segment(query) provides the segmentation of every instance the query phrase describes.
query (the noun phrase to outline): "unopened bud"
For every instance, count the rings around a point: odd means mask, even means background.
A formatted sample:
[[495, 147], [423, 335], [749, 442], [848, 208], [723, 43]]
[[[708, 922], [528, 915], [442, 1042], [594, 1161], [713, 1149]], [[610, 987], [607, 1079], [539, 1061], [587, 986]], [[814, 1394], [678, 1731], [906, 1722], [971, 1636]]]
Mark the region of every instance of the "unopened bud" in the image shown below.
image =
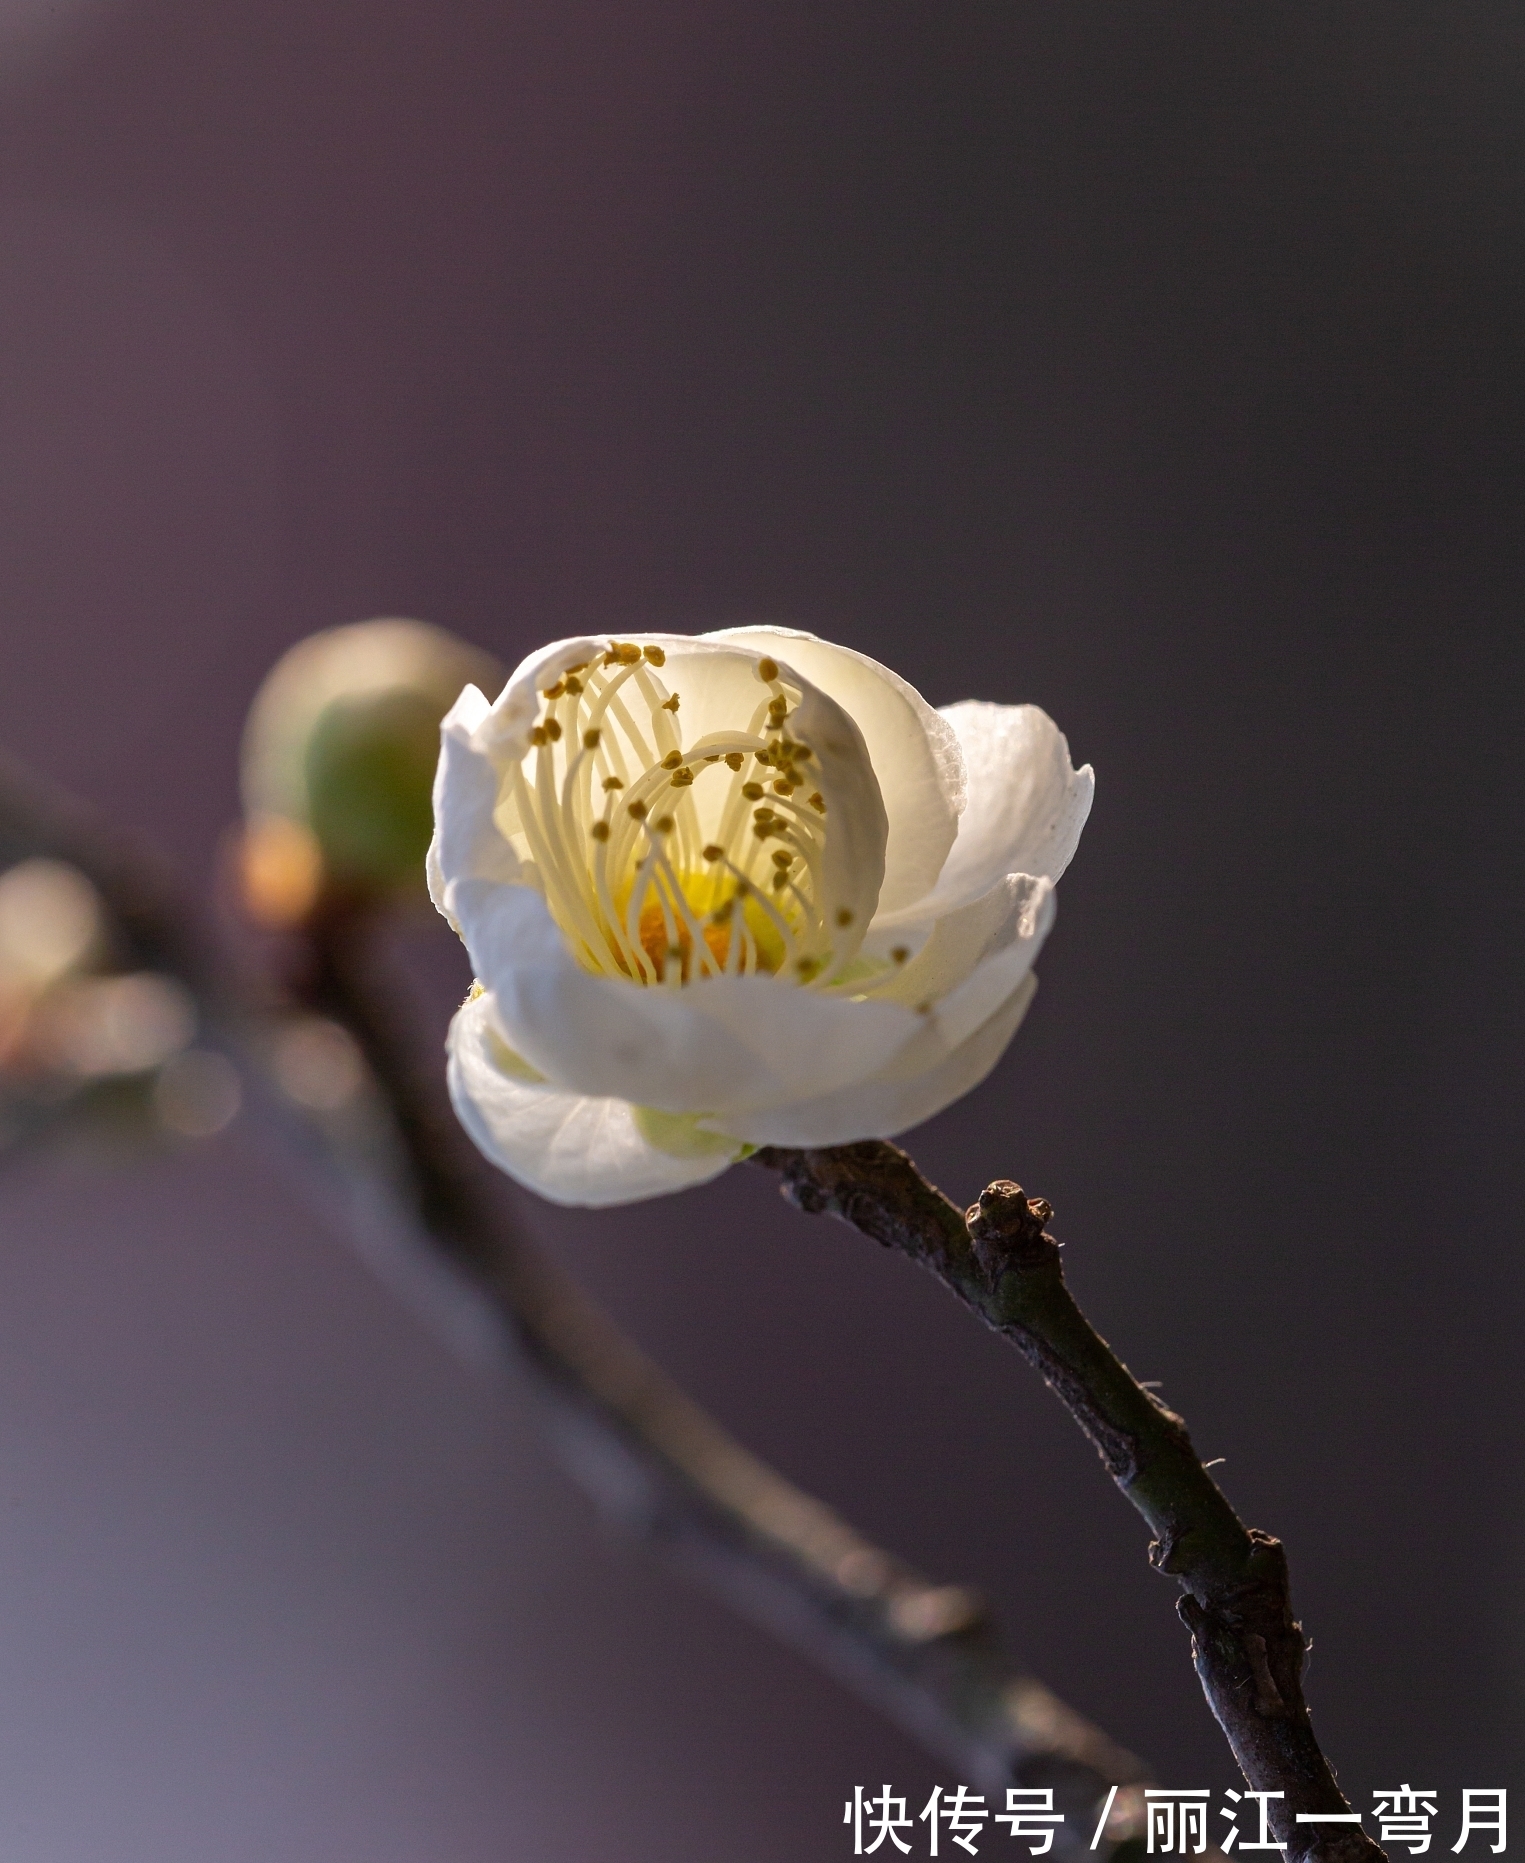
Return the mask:
[[431, 789], [439, 752], [439, 721], [468, 683], [495, 694], [503, 676], [491, 658], [429, 624], [391, 618], [330, 629], [302, 641], [278, 662], [257, 694], [244, 734], [242, 784], [248, 822], [241, 863], [244, 894], [252, 914], [267, 924], [298, 923], [327, 888], [375, 896], [422, 893], [424, 859], [432, 830]]

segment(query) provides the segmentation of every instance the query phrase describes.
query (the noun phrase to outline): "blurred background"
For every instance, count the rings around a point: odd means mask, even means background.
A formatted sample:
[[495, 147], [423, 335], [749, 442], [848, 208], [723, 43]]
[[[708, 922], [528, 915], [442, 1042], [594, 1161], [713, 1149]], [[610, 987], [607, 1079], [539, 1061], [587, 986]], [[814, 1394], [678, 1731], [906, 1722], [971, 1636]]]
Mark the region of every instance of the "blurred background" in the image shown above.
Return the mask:
[[[931, 697], [1040, 701], [1100, 784], [1027, 1025], [988, 1084], [908, 1142], [959, 1201], [1003, 1174], [1052, 1199], [1079, 1296], [1139, 1375], [1160, 1379], [1246, 1517], [1288, 1541], [1318, 1728], [1357, 1804], [1401, 1779], [1440, 1788], [1448, 1846], [1461, 1787], [1519, 1784], [1525, 1644], [1520, 1574], [1521, 474], [1525, 40], [1518, 9], [1489, 1], [989, 4], [299, 0], [3, 0], [0, 29], [0, 742], [165, 850], [206, 894], [237, 802], [237, 733], [267, 666], [306, 632], [377, 613], [425, 616], [510, 662], [558, 634], [783, 620], [882, 657]], [[924, 1793], [948, 1772], [790, 1654], [613, 1542], [539, 1448], [520, 1393], [479, 1382], [370, 1275], [246, 1114], [204, 1144], [113, 1168], [55, 1157], [0, 1177], [0, 1847], [9, 1863], [809, 1861], [845, 1855], [840, 1806], [856, 1782]], [[683, 1198], [599, 1216], [522, 1203], [525, 1220], [656, 1355], [746, 1440], [928, 1572], [984, 1586], [1032, 1668], [1178, 1787], [1235, 1783], [1139, 1524], [1033, 1374], [905, 1262], [782, 1206], [770, 1179], [742, 1170]], [[403, 943], [422, 1040], [435, 1046], [468, 974], [448, 930], [420, 922]]]

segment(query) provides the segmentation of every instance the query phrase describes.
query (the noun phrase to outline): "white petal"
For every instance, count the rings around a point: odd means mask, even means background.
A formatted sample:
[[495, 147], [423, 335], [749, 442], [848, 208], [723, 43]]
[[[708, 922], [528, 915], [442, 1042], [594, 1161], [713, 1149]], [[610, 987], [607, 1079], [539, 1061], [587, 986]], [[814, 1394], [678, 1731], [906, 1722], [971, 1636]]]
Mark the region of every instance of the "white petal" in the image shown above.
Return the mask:
[[919, 1072], [875, 1077], [833, 1094], [734, 1119], [726, 1129], [754, 1144], [812, 1147], [842, 1144], [869, 1137], [890, 1138], [929, 1118], [975, 1087], [991, 1071], [1020, 1023], [1035, 992], [1037, 979], [1029, 970], [990, 1015], [959, 1043]]
[[490, 996], [482, 995], [464, 1005], [452, 1023], [448, 1043], [448, 1079], [452, 1101], [465, 1128], [486, 1157], [522, 1184], [558, 1204], [600, 1207], [642, 1200], [710, 1180], [728, 1168], [735, 1151], [726, 1147], [704, 1155], [682, 1157], [653, 1146], [642, 1133], [635, 1108], [621, 1100], [578, 1095], [504, 1071], [505, 1050], [494, 1028]]
[[521, 660], [488, 712], [478, 724], [477, 736], [480, 747], [494, 750], [501, 757], [511, 756], [516, 760], [529, 749], [529, 733], [540, 711], [539, 691], [557, 680], [568, 668], [591, 660], [609, 645], [608, 637], [578, 637], [552, 643]]
[[815, 751], [813, 767], [828, 810], [824, 852], [818, 884], [819, 906], [835, 938], [831, 966], [833, 972], [848, 964], [859, 948], [878, 907], [885, 875], [890, 824], [876, 775], [858, 725], [837, 703], [814, 687], [806, 684], [792, 720], [795, 734]]
[[867, 656], [807, 634], [784, 628], [749, 627], [724, 630], [700, 638], [740, 643], [784, 661], [844, 708], [864, 735], [890, 823], [880, 914], [910, 907], [932, 889], [954, 844], [965, 793], [963, 762], [955, 728], [899, 676]]
[[520, 877], [520, 865], [513, 851], [494, 824], [493, 815], [500, 779], [492, 760], [474, 744], [474, 735], [488, 715], [488, 702], [476, 687], [468, 684], [441, 724], [441, 757], [436, 772], [433, 793], [435, 829], [425, 862], [430, 894], [437, 909], [456, 923], [448, 908], [447, 893], [451, 881], [472, 876], [512, 881]]
[[[968, 798], [954, 845], [931, 897], [891, 921], [907, 925], [922, 922], [979, 897], [1006, 874], [1025, 873], [1057, 880], [1072, 856], [1091, 807], [1095, 778], [1089, 765], [1076, 772], [1071, 766], [1067, 742], [1051, 719], [1036, 705], [1006, 706], [978, 701], [966, 701], [944, 708], [942, 715], [956, 730], [968, 770]], [[878, 924], [887, 924], [883, 909]]]
[[[938, 918], [921, 949], [872, 994], [872, 1001], [896, 1001], [913, 1008], [924, 1003], [939, 1004], [964, 983], [988, 957], [1017, 943], [1027, 950], [1027, 963], [1034, 961], [1054, 917], [1053, 882], [1026, 874], [1009, 874], [979, 898]], [[875, 945], [881, 946], [889, 940], [876, 934]]]
[[887, 1137], [932, 1115], [984, 1078], [1017, 1027], [1037, 984], [1031, 970], [1054, 919], [1053, 885], [1016, 875], [995, 893], [1007, 892], [1013, 910], [996, 921], [999, 928], [970, 975], [919, 1019], [919, 1032], [873, 1074], [836, 1092], [769, 1109], [731, 1114], [723, 1121], [726, 1132], [754, 1143], [828, 1145], [869, 1137]]
[[919, 1029], [923, 1020], [897, 1004], [847, 1003], [766, 975], [701, 979], [681, 988], [646, 987], [627, 979], [597, 976], [576, 963], [540, 895], [528, 887], [461, 880], [449, 888], [446, 902], [459, 923], [476, 973], [495, 996], [498, 1016], [510, 1045], [553, 1083], [575, 1092], [619, 1098], [669, 1111], [721, 1114], [831, 1090], [880, 1069]]
[[949, 1050], [959, 1045], [983, 1023], [1032, 968], [1054, 921], [1054, 894], [1049, 888], [1037, 902], [1033, 916], [1020, 919], [1021, 935], [984, 958], [965, 981], [934, 1005], [928, 1019]]

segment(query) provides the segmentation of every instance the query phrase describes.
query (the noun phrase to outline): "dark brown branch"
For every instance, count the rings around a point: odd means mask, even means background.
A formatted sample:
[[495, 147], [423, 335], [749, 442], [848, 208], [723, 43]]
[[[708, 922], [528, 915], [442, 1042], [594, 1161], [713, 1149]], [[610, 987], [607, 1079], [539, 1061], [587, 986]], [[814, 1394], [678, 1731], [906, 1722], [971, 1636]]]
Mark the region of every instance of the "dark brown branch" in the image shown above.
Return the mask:
[[1070, 1815], [1055, 1848], [1083, 1849], [1109, 1786], [1122, 1786], [1107, 1844], [1138, 1826], [1141, 1765], [1012, 1663], [976, 1596], [963, 1587], [932, 1584], [746, 1451], [633, 1346], [508, 1220], [500, 1181], [464, 1138], [432, 1074], [420, 1069], [397, 1020], [393, 994], [372, 967], [371, 926], [363, 914], [336, 908], [312, 925], [306, 1001], [349, 1027], [370, 1063], [371, 1089], [360, 1105], [330, 1119], [301, 1111], [267, 1073], [282, 1013], [230, 978], [213, 944], [189, 931], [194, 919], [149, 861], [100, 829], [75, 805], [0, 764], [0, 868], [35, 852], [70, 860], [92, 879], [112, 914], [126, 962], [174, 974], [194, 993], [207, 1037], [228, 1047], [279, 1126], [319, 1161], [344, 1194], [354, 1231], [369, 1257], [426, 1305], [465, 1301], [529, 1375], [564, 1463], [601, 1506], [837, 1676], [955, 1767], [966, 1782], [992, 1791], [1010, 1783], [1053, 1785], [1056, 1804]]
[[896, 1247], [930, 1270], [1036, 1368], [1095, 1445], [1107, 1470], [1153, 1531], [1150, 1562], [1182, 1587], [1177, 1609], [1191, 1632], [1193, 1660], [1207, 1699], [1252, 1790], [1284, 1794], [1271, 1804], [1272, 1825], [1294, 1863], [1375, 1863], [1382, 1850], [1354, 1824], [1297, 1824], [1295, 1814], [1348, 1814], [1350, 1809], [1316, 1740], [1301, 1683], [1307, 1645], [1292, 1612], [1286, 1557], [1278, 1540], [1243, 1524], [1196, 1454], [1183, 1420], [1143, 1387], [1088, 1322], [1065, 1284], [1059, 1246], [1045, 1229], [1053, 1210], [1009, 1181], [997, 1181], [968, 1212], [960, 1212], [895, 1146], [876, 1141], [821, 1151], [764, 1150], [752, 1162], [782, 1173], [784, 1194], [803, 1211], [836, 1215], [887, 1247]]

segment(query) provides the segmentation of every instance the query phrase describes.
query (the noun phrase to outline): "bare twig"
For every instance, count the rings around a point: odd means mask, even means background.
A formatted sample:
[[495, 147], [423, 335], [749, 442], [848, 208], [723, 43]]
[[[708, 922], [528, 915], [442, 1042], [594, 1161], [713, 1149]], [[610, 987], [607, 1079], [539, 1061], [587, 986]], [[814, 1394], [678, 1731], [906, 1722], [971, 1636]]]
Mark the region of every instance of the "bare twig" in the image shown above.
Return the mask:
[[1107, 1470], [1154, 1531], [1150, 1561], [1182, 1586], [1177, 1608], [1192, 1634], [1193, 1660], [1207, 1699], [1252, 1790], [1282, 1795], [1270, 1802], [1271, 1822], [1289, 1857], [1314, 1863], [1372, 1863], [1384, 1854], [1356, 1823], [1315, 1738], [1301, 1684], [1306, 1648], [1302, 1630], [1292, 1615], [1286, 1557], [1277, 1539], [1244, 1525], [1197, 1457], [1182, 1419], [1141, 1386], [1087, 1320], [1065, 1284], [1058, 1244], [1044, 1231], [1053, 1209], [1009, 1181], [994, 1182], [968, 1212], [960, 1212], [895, 1146], [875, 1141], [822, 1151], [760, 1150], [753, 1162], [782, 1173], [784, 1195], [806, 1212], [833, 1214], [926, 1267], [1035, 1366], [1095, 1445]]
[[1109, 1787], [1120, 1786], [1103, 1850], [1138, 1831], [1143, 1773], [1139, 1763], [1013, 1664], [974, 1593], [928, 1581], [746, 1451], [631, 1344], [508, 1220], [498, 1179], [463, 1137], [432, 1074], [421, 1070], [397, 1024], [394, 997], [373, 967], [371, 921], [355, 908], [334, 908], [311, 924], [306, 1006], [339, 1019], [357, 1038], [372, 1076], [362, 1107], [328, 1119], [296, 1108], [267, 1073], [290, 1013], [260, 1002], [232, 979], [211, 941], [190, 931], [194, 918], [153, 867], [65, 800], [0, 767], [0, 867], [33, 852], [69, 859], [92, 879], [111, 912], [130, 962], [174, 974], [194, 993], [206, 1033], [264, 1082], [265, 1104], [345, 1190], [357, 1240], [373, 1263], [441, 1311], [467, 1303], [479, 1339], [485, 1331], [530, 1374], [563, 1461], [601, 1506], [832, 1672], [980, 1786], [1053, 1785], [1056, 1805], [1070, 1814], [1055, 1849], [1083, 1849]]

